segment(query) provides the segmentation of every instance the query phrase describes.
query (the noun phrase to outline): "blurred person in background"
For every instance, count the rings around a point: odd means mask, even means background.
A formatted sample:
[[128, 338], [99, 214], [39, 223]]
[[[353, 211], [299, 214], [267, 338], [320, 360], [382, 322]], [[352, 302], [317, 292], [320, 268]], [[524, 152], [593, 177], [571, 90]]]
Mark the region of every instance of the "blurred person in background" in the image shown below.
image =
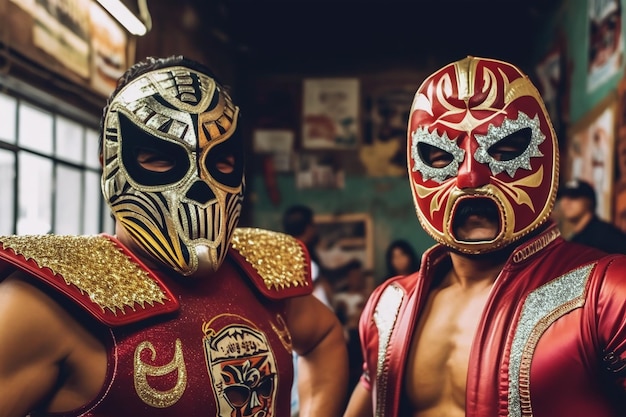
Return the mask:
[[619, 253], [626, 254], [626, 234], [614, 225], [599, 218], [597, 214], [597, 199], [595, 190], [588, 182], [581, 180], [573, 180], [566, 183], [559, 191], [557, 196], [560, 212], [563, 219], [572, 233], [569, 237], [570, 241], [594, 247], [608, 253]]
[[[317, 255], [315, 247], [318, 241], [317, 229], [314, 220], [314, 213], [312, 209], [305, 205], [298, 204], [291, 206], [284, 211], [282, 219], [283, 231], [302, 242], [308, 250], [310, 257], [311, 274], [313, 282], [313, 295], [332, 311], [333, 309], [331, 301], [332, 293], [332, 289], [326, 278], [321, 273], [319, 259]], [[298, 355], [294, 352], [293, 356], [294, 370], [294, 382], [292, 386], [291, 397], [291, 417], [300, 416], [300, 407], [299, 382], [304, 381], [307, 377], [298, 372]]]
[[387, 278], [391, 278], [400, 275], [408, 275], [418, 271], [420, 267], [420, 257], [413, 247], [408, 241], [402, 239], [398, 239], [391, 242], [387, 248], [385, 256], [387, 271]]
[[314, 212], [310, 207], [300, 204], [291, 206], [285, 210], [282, 220], [283, 231], [304, 243], [310, 255], [311, 261], [311, 273], [314, 285], [313, 295], [315, 296], [326, 305], [332, 308], [331, 302], [332, 292], [331, 286], [326, 278], [321, 272], [321, 265], [316, 250], [316, 246], [318, 242], [318, 234], [314, 219]]
[[357, 383], [362, 372], [363, 357], [360, 346], [358, 328], [361, 315], [369, 294], [367, 290], [365, 270], [360, 260], [354, 259], [341, 268], [344, 277], [345, 287], [340, 291], [336, 291], [333, 297], [333, 303], [335, 311], [340, 321], [343, 325], [348, 352], [349, 381], [348, 385], [350, 393]]

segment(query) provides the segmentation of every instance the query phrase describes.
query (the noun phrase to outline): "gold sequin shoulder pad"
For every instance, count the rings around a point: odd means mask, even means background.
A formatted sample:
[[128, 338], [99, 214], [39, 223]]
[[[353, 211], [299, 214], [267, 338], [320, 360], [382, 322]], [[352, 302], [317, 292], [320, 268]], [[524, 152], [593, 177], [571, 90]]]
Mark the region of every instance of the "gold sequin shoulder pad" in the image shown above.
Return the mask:
[[256, 228], [237, 228], [234, 234], [231, 244], [230, 256], [242, 267], [256, 287], [267, 297], [273, 299], [280, 299], [312, 293], [312, 285], [310, 267], [310, 260], [308, 252], [300, 241], [287, 234]]
[[137, 322], [149, 317], [178, 310], [178, 301], [169, 290], [155, 275], [136, 260], [115, 238], [104, 234], [88, 236], [39, 235], [25, 236], [0, 236], [0, 270], [9, 265], [21, 269], [60, 292], [92, 314], [95, 318], [107, 325], [116, 326]]

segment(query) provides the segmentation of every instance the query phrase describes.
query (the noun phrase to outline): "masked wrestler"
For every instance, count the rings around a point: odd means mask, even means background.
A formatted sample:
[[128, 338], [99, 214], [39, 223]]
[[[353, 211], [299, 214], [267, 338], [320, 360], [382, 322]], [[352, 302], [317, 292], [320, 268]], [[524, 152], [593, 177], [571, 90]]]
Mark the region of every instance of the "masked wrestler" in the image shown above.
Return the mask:
[[0, 240], [0, 416], [154, 416], [277, 417], [289, 415], [293, 350], [299, 354], [301, 372], [307, 376], [307, 385], [301, 390], [301, 416], [333, 416], [341, 414], [347, 376], [345, 344], [340, 324], [330, 310], [312, 296], [309, 255], [302, 243], [287, 235], [253, 228], [237, 228], [244, 192], [243, 146], [238, 108], [207, 68], [179, 56], [162, 59], [149, 59], [128, 69], [109, 101], [102, 117], [102, 192], [116, 219], [116, 236], [8, 236]]
[[543, 103], [535, 87], [519, 69], [502, 61], [470, 57], [447, 65], [427, 78], [417, 91], [411, 109], [408, 130], [409, 177], [417, 215], [423, 228], [439, 243], [425, 253], [419, 273], [386, 281], [372, 294], [360, 322], [360, 336], [365, 359], [363, 376], [352, 394], [345, 416], [480, 417], [504, 416], [517, 417], [617, 417], [626, 415], [626, 256], [606, 254], [565, 241], [549, 218], [558, 189], [558, 144]]

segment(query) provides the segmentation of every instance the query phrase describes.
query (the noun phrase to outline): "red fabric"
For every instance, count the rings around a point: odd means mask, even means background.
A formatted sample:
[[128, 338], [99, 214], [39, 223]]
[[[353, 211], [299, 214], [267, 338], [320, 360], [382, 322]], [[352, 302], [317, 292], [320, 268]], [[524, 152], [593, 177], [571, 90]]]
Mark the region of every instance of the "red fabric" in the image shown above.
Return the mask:
[[[224, 412], [223, 385], [217, 381], [213, 381], [210, 376], [203, 330], [205, 323], [216, 336], [248, 329], [260, 332], [272, 348], [267, 354], [260, 352], [246, 356], [243, 351], [250, 340], [245, 343], [236, 337], [224, 345], [231, 349], [225, 362], [242, 370], [248, 360], [252, 369], [261, 370], [260, 374], [275, 372], [273, 393], [274, 412], [267, 416], [288, 416], [290, 412], [290, 393], [293, 376], [291, 352], [286, 349], [277, 330], [284, 330], [284, 323], [280, 320], [284, 316], [283, 303], [267, 301], [259, 297], [238, 268], [228, 260], [211, 280], [197, 280], [196, 285], [184, 285], [168, 280], [168, 284], [180, 300], [181, 307], [176, 316], [169, 320], [154, 320], [145, 323], [142, 328], [130, 327], [113, 329], [113, 347], [110, 351], [109, 372], [105, 390], [88, 406], [66, 416], [106, 417], [123, 415], [134, 416], [217, 416], [217, 403], [222, 397], [222, 415], [243, 416], [252, 416], [254, 411], [243, 407], [240, 414]], [[147, 341], [153, 344], [156, 355], [153, 361], [147, 348], [141, 352], [141, 359], [143, 363], [162, 366], [172, 361], [176, 339], [180, 339], [187, 373], [187, 385], [183, 395], [173, 406], [158, 408], [147, 405], [138, 396], [133, 375], [135, 352], [140, 343]], [[150, 386], [163, 392], [175, 386], [179, 372], [175, 371], [160, 377], [149, 377]], [[254, 388], [254, 372], [248, 372], [248, 378], [241, 384]], [[275, 369], [265, 368], [261, 360], [273, 361]]]
[[[626, 404], [626, 265], [626, 256], [605, 256], [596, 250], [566, 242], [561, 238], [557, 238], [542, 250], [516, 263], [512, 261], [514, 253], [494, 286], [475, 337], [469, 360], [466, 399], [466, 417], [509, 416], [508, 408], [511, 347], [525, 299], [534, 291], [580, 266], [595, 265], [587, 281], [584, 305], [559, 317], [541, 334], [533, 353], [530, 369], [530, 397], [533, 417], [569, 416], [574, 417], [623, 417]], [[372, 396], [376, 399], [376, 369], [378, 357], [378, 332], [372, 317], [377, 300], [388, 285], [395, 285], [404, 289], [406, 293], [387, 353], [388, 362], [385, 417], [400, 416], [399, 406], [404, 387], [404, 365], [415, 323], [424, 305], [434, 272], [444, 259], [445, 249], [439, 245], [425, 254], [421, 271], [415, 276], [392, 279], [375, 290], [361, 319], [360, 328], [365, 360], [364, 368], [369, 377]], [[529, 248], [546, 233], [523, 245]], [[620, 398], [625, 404], [618, 404]], [[363, 383], [368, 386], [365, 377]]]
[[162, 303], [147, 304], [142, 307], [136, 306], [137, 308], [124, 307], [123, 313], [119, 311], [114, 312], [107, 309], [103, 309], [91, 300], [88, 293], [83, 292], [76, 286], [65, 282], [62, 276], [54, 274], [49, 268], [40, 268], [33, 258], [27, 260], [21, 255], [16, 255], [13, 250], [3, 248], [0, 243], [0, 271], [12, 265], [29, 273], [36, 278], [68, 297], [75, 303], [79, 305], [100, 322], [109, 326], [117, 326], [129, 324], [162, 314], [170, 313], [177, 310], [179, 306], [177, 299], [156, 275], [147, 268], [113, 236], [103, 234], [102, 236], [114, 242], [120, 251], [142, 267], [163, 292], [166, 297]]
[[[35, 263], [10, 255], [10, 250], [0, 251], [0, 281], [16, 266], [68, 297], [68, 303], [77, 304], [104, 323], [103, 329], [89, 329], [102, 337], [109, 356], [106, 380], [99, 395], [85, 406], [71, 412], [52, 415], [101, 417], [122, 416], [253, 416], [265, 409], [267, 417], [288, 416], [290, 412], [290, 398], [293, 375], [291, 340], [285, 321], [285, 299], [293, 295], [309, 294], [312, 288], [309, 270], [305, 274], [310, 285], [286, 290], [267, 290], [263, 280], [245, 260], [232, 249], [218, 272], [205, 279], [187, 279], [175, 280], [165, 276], [151, 275], [167, 293], [171, 301], [169, 310], [147, 308], [151, 313], [115, 321], [91, 305], [88, 297], [47, 270], [39, 269]], [[136, 384], [142, 380], [136, 361], [147, 370], [144, 374], [149, 390], [168, 401], [164, 393], [181, 383], [182, 362], [186, 371], [185, 385], [171, 403], [161, 406], [139, 393], [147, 390]], [[177, 342], [181, 347], [180, 363], [161, 375], [155, 375], [154, 369], [164, 370], [174, 360]], [[33, 417], [50, 415], [42, 412], [32, 412]]]
[[[516, 240], [533, 230], [547, 219], [558, 187], [558, 144], [540, 95], [527, 78], [518, 68], [505, 62], [489, 59], [473, 57], [447, 65], [427, 78], [417, 91], [411, 110], [408, 129], [408, 147], [410, 183], [419, 217], [427, 232], [437, 241], [470, 253], [492, 250]], [[537, 140], [543, 139], [529, 157], [528, 167], [513, 161], [501, 162], [511, 168], [511, 172], [493, 167], [479, 157], [477, 151], [486, 146], [480, 142], [493, 133], [501, 139], [512, 132], [489, 133], [495, 129], [526, 118], [538, 122]], [[466, 198], [485, 198], [493, 200], [500, 211], [501, 234], [494, 242], [465, 244], [454, 240], [452, 226], [459, 202]], [[434, 178], [419, 166], [419, 149], [413, 138], [414, 134], [427, 136], [444, 150], [450, 147], [464, 153], [454, 161], [459, 166], [445, 178]]]

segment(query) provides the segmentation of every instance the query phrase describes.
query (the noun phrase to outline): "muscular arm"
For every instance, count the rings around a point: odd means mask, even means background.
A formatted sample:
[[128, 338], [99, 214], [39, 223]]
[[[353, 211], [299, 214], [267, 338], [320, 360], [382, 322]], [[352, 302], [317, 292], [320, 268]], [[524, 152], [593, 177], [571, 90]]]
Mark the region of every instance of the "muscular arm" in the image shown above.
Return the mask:
[[346, 345], [341, 325], [332, 311], [313, 296], [305, 296], [289, 300], [287, 306], [288, 325], [290, 330], [294, 349], [299, 356], [298, 370], [299, 376], [298, 384], [300, 399], [300, 417], [319, 416], [332, 417], [341, 415], [345, 402], [347, 387], [348, 370], [347, 365], [348, 361]]
[[344, 417], [369, 417], [373, 416], [373, 409], [372, 405], [371, 392], [369, 391], [359, 382], [355, 388], [350, 398], [348, 406], [344, 415]]
[[59, 364], [67, 354], [69, 348], [55, 335], [60, 334], [59, 322], [55, 319], [57, 307], [53, 301], [38, 290], [21, 280], [9, 278], [0, 284], [0, 347], [0, 408], [0, 416], [24, 416], [45, 398], [51, 395], [59, 374]]
[[0, 417], [22, 417], [35, 408], [41, 408], [56, 412], [72, 409], [84, 405], [100, 390], [106, 373], [106, 354], [100, 342], [83, 327], [64, 309], [54, 300], [26, 281], [17, 273], [0, 283]]

